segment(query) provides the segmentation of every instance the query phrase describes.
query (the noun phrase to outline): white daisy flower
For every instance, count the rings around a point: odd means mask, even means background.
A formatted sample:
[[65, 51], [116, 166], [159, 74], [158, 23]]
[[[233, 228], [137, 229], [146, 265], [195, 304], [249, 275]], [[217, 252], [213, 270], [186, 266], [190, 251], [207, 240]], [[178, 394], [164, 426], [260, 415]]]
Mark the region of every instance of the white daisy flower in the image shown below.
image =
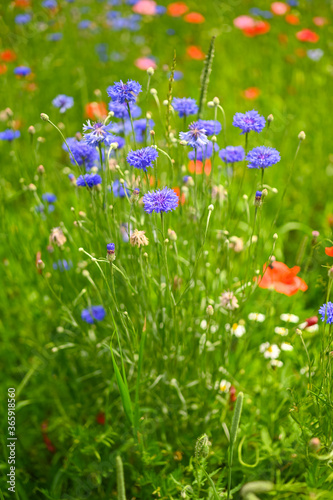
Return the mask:
[[272, 367], [279, 367], [279, 368], [283, 366], [283, 362], [281, 360], [277, 359], [272, 359], [270, 363]]
[[272, 344], [272, 345], [268, 342], [267, 342], [260, 345], [260, 352], [263, 353], [264, 357], [267, 359], [275, 359], [279, 357], [280, 351], [279, 347], [275, 344]]
[[231, 383], [224, 379], [220, 381], [219, 387], [220, 391], [226, 393], [228, 392], [231, 386]]
[[287, 336], [289, 331], [288, 330], [287, 328], [283, 327], [275, 327], [274, 331], [275, 333], [280, 335], [283, 336]]
[[285, 342], [281, 344], [281, 349], [284, 351], [291, 351], [293, 350], [293, 346], [289, 343]]
[[298, 323], [299, 319], [299, 317], [293, 314], [283, 313], [285, 314], [281, 314], [280, 319], [283, 321], [291, 323]]
[[254, 313], [249, 313], [248, 318], [248, 319], [252, 321], [256, 321], [260, 323], [264, 321], [266, 317], [264, 314], [260, 313], [256, 313], [252, 312]]
[[238, 338], [242, 337], [245, 334], [246, 330], [244, 325], [240, 320], [240, 323], [234, 323], [231, 328], [231, 334], [236, 336]]

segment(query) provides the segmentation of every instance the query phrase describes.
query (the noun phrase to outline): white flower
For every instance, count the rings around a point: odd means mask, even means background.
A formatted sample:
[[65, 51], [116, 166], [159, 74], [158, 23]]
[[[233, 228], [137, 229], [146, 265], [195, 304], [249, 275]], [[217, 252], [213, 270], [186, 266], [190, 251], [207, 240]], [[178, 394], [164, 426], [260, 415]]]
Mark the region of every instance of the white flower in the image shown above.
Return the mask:
[[304, 330], [311, 333], [317, 332], [319, 330], [319, 326], [318, 323], [308, 326], [307, 327], [308, 323], [306, 321], [298, 325], [298, 328], [302, 330]]
[[293, 314], [283, 313], [285, 314], [281, 314], [280, 319], [283, 321], [293, 323], [298, 323], [299, 319], [299, 317]]
[[281, 344], [281, 349], [284, 351], [291, 351], [293, 350], [293, 346], [290, 344], [285, 342]]
[[272, 359], [270, 363], [272, 367], [281, 367], [283, 366], [283, 362], [280, 360], [276, 359]]
[[284, 327], [275, 327], [275, 330], [274, 328], [275, 333], [280, 335], [283, 336], [287, 336], [288, 334], [288, 329]]
[[255, 312], [248, 314], [248, 319], [252, 321], [256, 321], [261, 323], [262, 322], [264, 321], [266, 316], [264, 314], [260, 313], [253, 313]]
[[234, 323], [231, 328], [231, 334], [234, 335], [239, 338], [243, 336], [245, 334], [246, 330], [244, 324], [242, 324], [242, 320], [240, 320], [240, 323]]
[[275, 359], [279, 357], [280, 351], [279, 347], [275, 344], [272, 344], [272, 345], [268, 342], [267, 342], [260, 345], [260, 352], [263, 353], [265, 358], [268, 359]]
[[220, 391], [226, 393], [228, 392], [231, 386], [231, 383], [224, 379], [220, 381], [219, 387]]
[[205, 330], [207, 327], [207, 322], [206, 320], [202, 320], [200, 324], [201, 329]]

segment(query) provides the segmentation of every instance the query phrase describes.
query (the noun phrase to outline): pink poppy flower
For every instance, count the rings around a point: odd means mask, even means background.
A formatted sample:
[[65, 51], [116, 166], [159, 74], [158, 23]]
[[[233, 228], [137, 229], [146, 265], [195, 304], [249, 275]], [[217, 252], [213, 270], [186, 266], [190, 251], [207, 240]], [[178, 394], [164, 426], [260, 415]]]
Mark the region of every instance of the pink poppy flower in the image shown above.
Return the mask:
[[151, 0], [139, 0], [139, 2], [134, 5], [132, 10], [136, 13], [138, 14], [145, 15], [156, 15], [157, 11], [156, 10], [157, 5], [155, 1]]
[[283, 2], [273, 2], [271, 5], [271, 9], [274, 14], [277, 15], [281, 16], [286, 14], [290, 9], [290, 6], [287, 4]]
[[140, 69], [142, 70], [146, 70], [150, 67], [152, 67], [154, 69], [156, 69], [157, 65], [156, 65], [155, 61], [147, 57], [143, 57], [135, 60], [135, 66]]

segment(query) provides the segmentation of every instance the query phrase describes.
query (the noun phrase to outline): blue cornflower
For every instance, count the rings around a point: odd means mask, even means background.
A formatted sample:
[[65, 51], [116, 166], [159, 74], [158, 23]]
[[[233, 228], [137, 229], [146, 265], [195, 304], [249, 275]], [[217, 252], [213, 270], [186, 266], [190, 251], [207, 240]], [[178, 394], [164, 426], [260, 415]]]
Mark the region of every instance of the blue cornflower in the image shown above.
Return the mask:
[[298, 6], [298, 0], [287, 0], [287, 2], [290, 6], [294, 7]]
[[57, 198], [55, 194], [47, 192], [42, 195], [42, 199], [48, 203], [53, 203], [57, 201]]
[[104, 142], [108, 147], [114, 141], [114, 137], [111, 133], [112, 124], [105, 125], [99, 122], [94, 123], [92, 124], [89, 119], [87, 122], [88, 123], [83, 125], [84, 136], [84, 140], [90, 145], [94, 147], [100, 145], [98, 144]]
[[[110, 101], [109, 106], [108, 104], [108, 109], [114, 113], [114, 117], [122, 119], [130, 119], [127, 106], [125, 103], [121, 104], [120, 102], [116, 102]], [[132, 118], [138, 118], [141, 114], [141, 108], [134, 103], [130, 102], [130, 109]]]
[[257, 111], [253, 110], [251, 111], [247, 111], [245, 114], [241, 113], [235, 113], [233, 120], [233, 126], [242, 129], [241, 135], [254, 131], [258, 133], [262, 131], [265, 126], [266, 121], [264, 117], [260, 115]]
[[53, 9], [57, 8], [58, 5], [56, 0], [45, 0], [42, 2], [42, 6], [49, 9]]
[[245, 157], [245, 153], [243, 148], [242, 146], [238, 146], [234, 147], [232, 146], [228, 146], [224, 149], [222, 149], [219, 153], [220, 158], [226, 163], [233, 163], [231, 164], [238, 162], [243, 161]]
[[[178, 81], [182, 79], [183, 79], [184, 76], [183, 72], [176, 70], [174, 72], [174, 81]], [[171, 72], [170, 71], [167, 75], [169, 79], [171, 75]]]
[[87, 187], [91, 188], [97, 185], [101, 184], [102, 180], [101, 176], [97, 174], [84, 174], [86, 175], [81, 175], [77, 178], [76, 185], [80, 187]]
[[158, 190], [151, 192], [146, 193], [143, 197], [144, 208], [147, 213], [150, 214], [153, 212], [159, 213], [166, 212], [174, 210], [178, 207], [179, 199], [177, 195], [174, 190], [166, 187], [165, 186], [162, 190]]
[[20, 132], [18, 131], [16, 131], [9, 129], [4, 130], [6, 131], [0, 132], [0, 140], [5, 140], [10, 142], [14, 140], [15, 139], [20, 137]]
[[14, 74], [18, 76], [27, 76], [31, 73], [31, 69], [29, 67], [23, 66], [19, 66], [14, 69]]
[[156, 14], [159, 15], [163, 15], [167, 10], [168, 9], [164, 6], [158, 5], [156, 7]]
[[113, 86], [108, 87], [107, 92], [109, 96], [113, 101], [121, 103], [126, 103], [135, 102], [138, 95], [142, 90], [142, 86], [137, 82], [132, 80], [128, 80], [126, 84], [121, 81], [119, 82], [115, 82]]
[[221, 131], [222, 130], [222, 126], [220, 122], [216, 120], [203, 120], [199, 119], [196, 123], [202, 128], [204, 128], [207, 136], [218, 135]]
[[55, 33], [52, 33], [47, 36], [47, 40], [50, 41], [60, 41], [63, 37], [63, 33], [59, 32]]
[[187, 132], [181, 132], [179, 133], [180, 139], [186, 141], [189, 146], [195, 148], [206, 146], [204, 145], [208, 143], [208, 139], [205, 133], [205, 129], [202, 128], [198, 126], [198, 124], [194, 122], [194, 123], [190, 124], [189, 127], [189, 131]]
[[310, 59], [314, 61], [318, 61], [323, 57], [324, 53], [325, 52], [321, 49], [319, 48], [317, 49], [311, 49], [307, 50], [307, 55]]
[[[205, 159], [210, 159], [213, 153], [213, 143], [214, 142], [210, 141], [203, 147], [201, 147], [197, 148], [197, 152], [196, 157], [197, 160], [202, 162], [204, 158]], [[191, 160], [195, 160], [195, 150], [188, 152], [188, 158]], [[214, 144], [214, 151], [218, 151], [219, 150], [219, 146], [215, 143]]]
[[154, 121], [151, 119], [148, 120], [144, 118], [140, 119], [133, 122], [133, 126], [135, 133], [136, 138], [135, 136], [137, 142], [142, 142], [146, 139], [145, 138], [147, 127], [148, 124], [148, 131], [152, 130], [155, 125]]
[[60, 94], [54, 98], [52, 102], [52, 103], [54, 107], [59, 108], [60, 113], [63, 113], [68, 109], [72, 108], [74, 105], [74, 98], [63, 94]]
[[[84, 166], [87, 171], [91, 169], [99, 159], [98, 153], [95, 147], [90, 146], [87, 142], [83, 141], [79, 141], [75, 138], [68, 138], [67, 142], [72, 154], [69, 155], [71, 163], [75, 166], [75, 162], [80, 166]], [[63, 147], [65, 151], [69, 152], [67, 147], [64, 142]], [[75, 160], [73, 160], [72, 155], [74, 156]]]
[[107, 251], [108, 252], [114, 252], [115, 250], [115, 244], [113, 243], [109, 243], [106, 245]]
[[92, 306], [88, 308], [82, 310], [81, 315], [82, 320], [90, 324], [94, 324], [94, 320], [98, 321], [102, 321], [105, 317], [106, 316], [106, 312], [103, 306], [99, 305], [95, 306]]
[[62, 272], [70, 270], [73, 266], [72, 261], [67, 261], [64, 259], [62, 260], [58, 260], [58, 261], [53, 263], [53, 269], [55, 270], [59, 269], [58, 270]]
[[92, 22], [91, 20], [83, 20], [78, 24], [78, 28], [83, 30], [85, 29], [87, 29], [91, 26]]
[[262, 191], [256, 191], [255, 195], [255, 199], [256, 201], [260, 201], [262, 197]]
[[130, 192], [128, 188], [127, 189], [127, 185], [126, 181], [123, 183], [120, 182], [119, 179], [116, 179], [113, 183], [111, 188], [114, 196], [117, 197], [122, 198], [126, 197], [127, 194], [128, 198], [130, 196]]
[[14, 22], [19, 25], [23, 25], [28, 23], [30, 22], [32, 17], [31, 16], [30, 14], [20, 14], [16, 16]]
[[192, 98], [173, 98], [171, 104], [173, 108], [178, 114], [180, 118], [186, 116], [193, 115], [197, 113], [199, 108], [197, 104], [196, 105], [196, 100]]
[[119, 136], [114, 136], [113, 141], [111, 142], [115, 143], [119, 144], [118, 145], [117, 149], [122, 149], [125, 145], [125, 139], [123, 137]]
[[333, 324], [333, 304], [332, 302], [328, 302], [328, 303], [321, 306], [319, 310], [319, 313], [321, 316], [322, 321], [325, 321], [325, 316], [326, 318], [326, 323], [329, 324]]
[[280, 153], [274, 148], [264, 146], [260, 146], [253, 149], [247, 154], [246, 159], [249, 163], [248, 164], [248, 168], [266, 168], [271, 166], [279, 162], [281, 158], [280, 157]]
[[141, 169], [145, 172], [147, 171], [147, 167], [152, 167], [154, 162], [158, 156], [157, 150], [153, 147], [147, 147], [138, 150], [130, 151], [127, 156], [127, 162], [132, 166], [136, 168]]

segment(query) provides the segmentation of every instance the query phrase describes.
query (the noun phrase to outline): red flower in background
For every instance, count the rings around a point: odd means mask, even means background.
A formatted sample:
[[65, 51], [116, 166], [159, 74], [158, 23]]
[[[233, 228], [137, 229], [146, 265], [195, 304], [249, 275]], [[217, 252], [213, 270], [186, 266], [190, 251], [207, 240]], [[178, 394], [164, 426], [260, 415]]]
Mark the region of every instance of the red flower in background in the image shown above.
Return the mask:
[[285, 18], [286, 22], [292, 25], [296, 25], [300, 24], [300, 20], [299, 17], [293, 14], [288, 14]]
[[92, 103], [88, 103], [85, 107], [85, 117], [93, 120], [103, 120], [107, 117], [108, 113], [105, 102], [90, 102]]
[[187, 48], [187, 54], [191, 59], [198, 60], [204, 60], [206, 56], [205, 54], [200, 47], [192, 45]]
[[254, 25], [251, 27], [246, 28], [242, 30], [245, 35], [249, 37], [253, 37], [264, 34], [270, 31], [270, 24], [266, 21], [256, 21]]
[[281, 16], [286, 14], [290, 9], [290, 6], [287, 4], [283, 2], [273, 2], [271, 5], [271, 9], [274, 14], [277, 15]]
[[304, 29], [296, 33], [296, 35], [297, 39], [303, 42], [305, 42], [316, 43], [319, 39], [320, 38], [319, 35], [309, 29]]
[[293, 268], [289, 268], [286, 264], [274, 260], [271, 264], [264, 268], [263, 277], [259, 279], [258, 287], [265, 289], [273, 289], [279, 293], [281, 293], [290, 296], [294, 295], [298, 290], [305, 291], [309, 288], [308, 287], [304, 280], [297, 276], [300, 270], [300, 266], [294, 266]]
[[180, 188], [178, 187], [172, 187], [173, 190], [177, 195], [182, 206], [186, 202], [186, 198], [185, 193], [181, 193]]
[[[203, 167], [203, 162], [198, 160], [196, 162], [196, 173], [198, 174], [202, 174], [204, 169], [204, 174], [205, 173], [208, 177], [210, 175], [211, 169], [211, 163], [210, 159], [207, 159], [205, 162], [204, 168]], [[194, 160], [191, 160], [188, 166], [189, 172], [193, 174], [195, 171], [195, 164]]]
[[242, 96], [246, 99], [251, 100], [258, 98], [261, 93], [261, 91], [259, 88], [255, 87], [251, 87], [247, 89], [246, 89], [242, 92]]
[[204, 16], [202, 14], [195, 12], [191, 12], [184, 17], [184, 20], [188, 23], [196, 24], [200, 24], [204, 22], [205, 20]]
[[103, 425], [105, 425], [105, 413], [103, 412], [99, 412], [96, 416], [96, 420], [98, 424]]
[[330, 257], [333, 257], [333, 247], [326, 247], [325, 250], [325, 254]]
[[167, 13], [169, 16], [176, 17], [180, 17], [186, 13], [189, 9], [187, 5], [183, 2], [174, 2], [176, 3], [171, 3], [167, 8]]
[[30, 7], [30, 1], [28, 0], [15, 0], [14, 3], [14, 5], [15, 7], [24, 8]]
[[0, 53], [0, 57], [2, 61], [6, 62], [10, 62], [15, 61], [17, 57], [16, 54], [13, 50], [9, 49], [6, 49]]
[[4, 64], [0, 64], [0, 75], [5, 74], [7, 71], [7, 66]]

